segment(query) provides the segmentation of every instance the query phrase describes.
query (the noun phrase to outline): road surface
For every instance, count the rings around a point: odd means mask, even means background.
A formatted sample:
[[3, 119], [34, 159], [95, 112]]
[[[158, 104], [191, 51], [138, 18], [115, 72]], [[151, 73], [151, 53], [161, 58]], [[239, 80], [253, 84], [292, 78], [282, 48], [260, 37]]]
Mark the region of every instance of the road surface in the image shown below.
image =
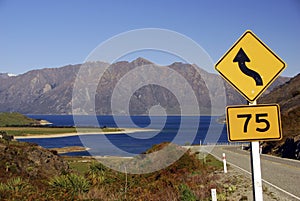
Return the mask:
[[[300, 200], [300, 162], [295, 160], [285, 159], [271, 156], [267, 155], [261, 155], [261, 157], [262, 181], [274, 187], [289, 196], [291, 200]], [[222, 153], [225, 153], [227, 162], [233, 166], [251, 174], [251, 169], [250, 152], [241, 149], [241, 146], [216, 146], [211, 150], [213, 148], [202, 146], [201, 150], [209, 152], [216, 157], [220, 159], [222, 158]]]

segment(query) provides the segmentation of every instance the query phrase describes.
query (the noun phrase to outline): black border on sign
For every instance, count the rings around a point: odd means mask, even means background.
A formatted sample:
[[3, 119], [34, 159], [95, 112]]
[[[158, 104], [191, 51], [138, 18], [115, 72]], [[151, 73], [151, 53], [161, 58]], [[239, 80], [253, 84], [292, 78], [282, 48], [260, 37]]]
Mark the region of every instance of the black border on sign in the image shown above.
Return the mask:
[[[274, 81], [279, 75], [286, 67], [287, 66], [285, 62], [281, 59], [265, 44], [250, 30], [247, 30], [234, 44], [223, 56], [215, 65], [215, 70], [218, 71], [221, 76], [232, 86], [246, 99], [251, 102], [255, 101]], [[242, 91], [236, 86], [220, 72], [217, 68], [218, 65], [232, 50], [247, 34], [250, 34], [272, 54], [283, 64], [282, 68], [279, 71], [265, 86], [253, 99], [251, 99]]]
[[[277, 141], [281, 140], [283, 136], [282, 135], [282, 129], [280, 113], [280, 109], [278, 104], [261, 104], [259, 105], [245, 105], [231, 106], [227, 106], [226, 109], [226, 118], [227, 136], [229, 141], [232, 142], [241, 142], [262, 141]], [[272, 107], [276, 106], [277, 108], [278, 117], [279, 135], [280, 135], [279, 138], [264, 138], [254, 139], [236, 140], [232, 140], [230, 137], [230, 127], [229, 122], [228, 109], [233, 108], [237, 108], [254, 107], [270, 107], [268, 106]]]

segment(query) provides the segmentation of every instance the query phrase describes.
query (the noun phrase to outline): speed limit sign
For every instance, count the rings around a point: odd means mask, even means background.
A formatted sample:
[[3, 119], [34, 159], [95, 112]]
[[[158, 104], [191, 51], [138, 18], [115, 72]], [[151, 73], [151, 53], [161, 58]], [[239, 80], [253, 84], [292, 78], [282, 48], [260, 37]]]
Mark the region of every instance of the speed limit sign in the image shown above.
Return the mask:
[[254, 105], [232, 106], [228, 106], [226, 110], [226, 117], [227, 129], [229, 141], [256, 141], [275, 140], [279, 140], [282, 138], [281, 125], [279, 110], [279, 105], [275, 104], [273, 105]]

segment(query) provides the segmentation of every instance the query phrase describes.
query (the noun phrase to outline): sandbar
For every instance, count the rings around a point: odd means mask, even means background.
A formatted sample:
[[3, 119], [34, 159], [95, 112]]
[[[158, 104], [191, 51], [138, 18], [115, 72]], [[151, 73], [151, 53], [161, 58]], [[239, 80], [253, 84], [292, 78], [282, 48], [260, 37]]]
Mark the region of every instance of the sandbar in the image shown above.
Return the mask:
[[[14, 136], [14, 139], [27, 139], [44, 138], [53, 138], [66, 137], [84, 135], [100, 135], [119, 134], [130, 134], [139, 132], [143, 132], [158, 131], [154, 129], [135, 128], [122, 128], [121, 127], [122, 131], [114, 131], [104, 132], [100, 131], [94, 132], [80, 132], [68, 133], [54, 134], [34, 135], [18, 136]], [[81, 128], [80, 130], [84, 131], [85, 130]]]

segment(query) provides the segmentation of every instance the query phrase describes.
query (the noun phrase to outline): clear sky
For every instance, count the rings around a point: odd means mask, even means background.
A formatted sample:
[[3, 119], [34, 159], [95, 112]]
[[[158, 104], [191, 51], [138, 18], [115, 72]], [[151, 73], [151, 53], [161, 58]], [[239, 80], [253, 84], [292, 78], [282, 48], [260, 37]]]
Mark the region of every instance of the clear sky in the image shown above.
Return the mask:
[[[281, 75], [288, 76], [293, 76], [299, 73], [300, 45], [300, 0], [294, 0], [195, 0], [42, 0], [0, 0], [0, 72], [19, 74], [34, 69], [50, 67], [59, 67], [69, 64], [82, 63], [93, 49], [106, 40], [118, 34], [135, 29], [148, 28], [160, 28], [172, 30], [185, 35], [193, 40], [203, 47], [216, 63], [223, 55], [246, 30], [250, 29], [280, 57], [286, 62], [288, 66]], [[152, 58], [146, 58], [158, 63], [168, 63], [173, 61], [160, 61], [161, 57], [154, 54]]]

